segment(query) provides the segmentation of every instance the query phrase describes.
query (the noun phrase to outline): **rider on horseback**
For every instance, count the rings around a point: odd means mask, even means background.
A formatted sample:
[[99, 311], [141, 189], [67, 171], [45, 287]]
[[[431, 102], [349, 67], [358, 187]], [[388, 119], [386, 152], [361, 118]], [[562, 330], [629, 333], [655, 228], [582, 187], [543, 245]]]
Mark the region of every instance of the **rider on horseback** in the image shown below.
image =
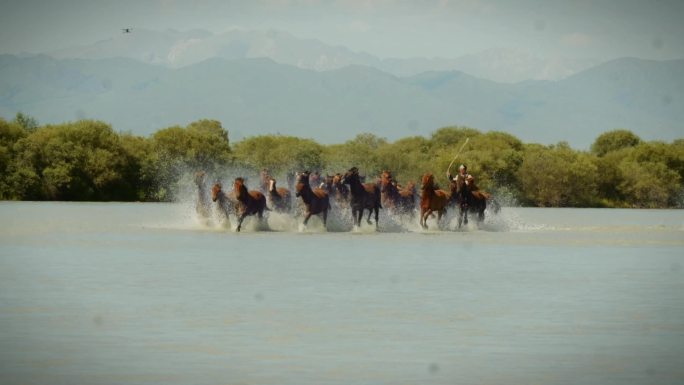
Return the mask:
[[469, 200], [471, 191], [476, 189], [472, 182], [474, 178], [467, 171], [467, 167], [464, 163], [459, 166], [459, 171], [457, 175], [453, 176], [450, 172], [448, 176], [450, 183], [454, 183], [457, 187], [456, 191], [457, 195], [458, 202], [463, 206], [467, 207]]

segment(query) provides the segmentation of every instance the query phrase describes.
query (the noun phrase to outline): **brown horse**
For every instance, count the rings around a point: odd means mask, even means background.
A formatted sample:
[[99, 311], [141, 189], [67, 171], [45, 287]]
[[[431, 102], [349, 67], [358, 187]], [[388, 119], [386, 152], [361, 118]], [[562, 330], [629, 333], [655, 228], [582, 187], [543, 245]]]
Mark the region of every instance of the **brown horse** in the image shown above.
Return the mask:
[[269, 197], [271, 201], [272, 206], [276, 211], [281, 212], [291, 212], [291, 194], [289, 190], [285, 188], [277, 188], [275, 179], [271, 177], [269, 185]]
[[263, 214], [264, 210], [269, 210], [266, 206], [266, 198], [260, 191], [248, 191], [243, 178], [237, 177], [234, 182], [234, 192], [237, 200], [241, 203], [240, 214], [238, 221], [238, 225], [236, 229], [238, 233], [241, 229], [241, 224], [246, 216], [257, 215], [260, 222], [263, 218]]
[[370, 220], [371, 214], [375, 212], [375, 224], [378, 229], [379, 210], [382, 209], [380, 189], [377, 184], [370, 183], [362, 184], [360, 176], [356, 167], [352, 167], [343, 177], [340, 183], [349, 185], [351, 193], [351, 199], [350, 203], [352, 210], [352, 216], [356, 226], [360, 226], [361, 219], [365, 208], [369, 210], [367, 221], [368, 224], [373, 224]]
[[227, 193], [223, 192], [221, 183], [215, 183], [212, 188], [211, 195], [212, 201], [217, 203], [219, 209], [225, 216], [228, 226], [230, 223], [230, 214], [238, 216], [237, 210], [238, 202], [233, 192]]
[[309, 172], [306, 171], [297, 175], [296, 197], [301, 197], [306, 207], [306, 213], [303, 224], [306, 226], [311, 216], [321, 214], [324, 226], [325, 228], [327, 225], [327, 215], [330, 208], [329, 195], [325, 190], [318, 188], [312, 189], [309, 183]]
[[198, 191], [198, 195], [195, 207], [197, 213], [201, 218], [208, 219], [211, 214], [211, 204], [209, 200], [209, 195], [207, 190], [206, 181], [206, 173], [203, 171], [197, 171], [194, 177], [194, 181], [197, 187]]
[[468, 175], [464, 181], [461, 177], [456, 181], [451, 180], [450, 187], [452, 194], [452, 202], [457, 205], [459, 209], [458, 222], [458, 228], [461, 228], [463, 224], [468, 225], [468, 213], [477, 214], [478, 224], [484, 221], [485, 217], [485, 211], [487, 207], [487, 201], [491, 199], [496, 213], [499, 209], [498, 203], [492, 199], [491, 194], [480, 190], [475, 184], [474, 176]]
[[405, 190], [400, 188], [400, 187], [393, 178], [391, 171], [386, 170], [381, 174], [380, 187], [383, 207], [393, 210], [400, 214], [413, 214], [415, 206], [415, 183], [410, 182]]
[[350, 201], [350, 190], [346, 185], [342, 183], [343, 175], [339, 173], [337, 173], [331, 177], [331, 195], [338, 204], [346, 207]]
[[447, 205], [449, 201], [450, 197], [449, 193], [435, 187], [434, 176], [432, 173], [427, 173], [422, 177], [421, 210], [421, 214], [420, 223], [424, 230], [428, 228], [426, 221], [431, 214], [436, 211], [438, 215], [437, 219], [438, 227], [442, 217], [446, 212]]

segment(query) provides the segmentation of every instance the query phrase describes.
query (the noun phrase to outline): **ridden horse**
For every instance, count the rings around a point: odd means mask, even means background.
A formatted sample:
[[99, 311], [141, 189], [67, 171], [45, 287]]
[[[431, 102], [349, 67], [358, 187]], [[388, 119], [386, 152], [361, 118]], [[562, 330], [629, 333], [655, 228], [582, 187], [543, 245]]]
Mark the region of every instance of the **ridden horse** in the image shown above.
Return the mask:
[[198, 215], [207, 220], [210, 216], [211, 208], [211, 204], [209, 200], [209, 195], [207, 190], [206, 181], [206, 173], [203, 171], [197, 171], [194, 176], [194, 181], [198, 189], [198, 195], [195, 207]]
[[227, 221], [228, 225], [230, 224], [230, 213], [237, 216], [237, 210], [238, 202], [233, 192], [227, 193], [223, 192], [221, 183], [215, 183], [212, 188], [211, 195], [212, 202], [216, 202], [219, 208], [224, 215]]
[[274, 209], [279, 212], [291, 212], [291, 194], [289, 190], [285, 188], [277, 188], [275, 179], [271, 177], [269, 184], [269, 190], [268, 188], [269, 197], [272, 203], [271, 204]]
[[413, 214], [415, 206], [415, 184], [410, 182], [406, 189], [400, 189], [389, 170], [385, 170], [381, 175], [380, 188], [382, 199], [382, 206], [394, 210], [401, 214]]
[[245, 217], [251, 215], [257, 215], [260, 222], [263, 218], [263, 214], [264, 210], [269, 210], [266, 206], [266, 198], [260, 191], [248, 191], [243, 178], [239, 177], [234, 180], [234, 192], [237, 200], [241, 203], [240, 207], [241, 211], [238, 221], [238, 225], [236, 229], [238, 233], [241, 229], [241, 225]]
[[314, 215], [321, 214], [324, 226], [325, 228], [327, 225], [327, 215], [330, 208], [329, 195], [325, 190], [318, 188], [312, 189], [309, 183], [309, 172], [306, 171], [297, 175], [296, 197], [301, 197], [306, 207], [306, 213], [303, 224], [306, 226], [311, 216]]
[[360, 176], [356, 167], [352, 167], [349, 171], [345, 173], [341, 180], [341, 184], [348, 184], [351, 191], [351, 199], [350, 203], [352, 210], [352, 216], [356, 226], [360, 227], [360, 223], [363, 216], [364, 208], [369, 210], [367, 221], [368, 225], [373, 223], [369, 220], [374, 210], [375, 216], [375, 220], [376, 230], [378, 227], [379, 209], [382, 208], [380, 189], [377, 184], [370, 183], [362, 184]]
[[[468, 212], [477, 214], [478, 224], [484, 221], [485, 217], [485, 212], [487, 205], [487, 200], [492, 199], [491, 194], [480, 190], [475, 184], [474, 178], [471, 174], [464, 179], [459, 177], [457, 181], [451, 181], [450, 186], [452, 194], [452, 199], [453, 203], [457, 204], [459, 209], [458, 222], [458, 228], [461, 228], [463, 224], [468, 225]], [[498, 203], [492, 204], [498, 213]]]
[[423, 176], [422, 181], [421, 204], [420, 202], [421, 212], [420, 223], [424, 230], [428, 228], [426, 221], [428, 217], [434, 212], [436, 211], [438, 215], [437, 220], [439, 226], [441, 218], [445, 213], [450, 197], [448, 192], [435, 188], [434, 177], [433, 173], [428, 173]]

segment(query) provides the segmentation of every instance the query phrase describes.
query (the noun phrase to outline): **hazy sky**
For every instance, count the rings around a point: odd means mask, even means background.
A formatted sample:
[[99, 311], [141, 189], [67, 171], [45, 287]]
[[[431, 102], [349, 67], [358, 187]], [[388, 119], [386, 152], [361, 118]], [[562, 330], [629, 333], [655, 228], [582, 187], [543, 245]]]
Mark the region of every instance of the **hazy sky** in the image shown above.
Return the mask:
[[597, 0], [593, 1], [543, 0], [451, 0], [429, 1], [371, 0], [362, 1], [276, 0], [259, 1], [203, 0], [186, 1], [174, 0], [126, 0], [112, 1], [90, 0], [0, 0], [0, 53], [44, 52], [109, 38], [121, 33], [123, 27], [184, 30], [198, 28], [220, 33], [234, 28], [253, 29], [275, 29], [287, 31], [299, 37], [311, 38], [384, 57], [455, 57], [492, 48], [512, 48], [544, 57], [559, 56], [605, 60], [625, 56], [658, 59], [684, 58], [684, 0]]

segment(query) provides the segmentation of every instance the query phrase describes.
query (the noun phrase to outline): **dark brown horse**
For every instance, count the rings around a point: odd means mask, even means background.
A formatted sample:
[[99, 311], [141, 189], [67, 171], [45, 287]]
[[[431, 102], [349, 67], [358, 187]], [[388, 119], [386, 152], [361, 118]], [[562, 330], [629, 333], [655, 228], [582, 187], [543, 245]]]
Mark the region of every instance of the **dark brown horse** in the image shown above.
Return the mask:
[[289, 213], [291, 210], [292, 205], [291, 198], [291, 194], [289, 190], [285, 188], [277, 188], [275, 179], [271, 177], [268, 191], [272, 206], [275, 211]]
[[266, 206], [266, 198], [260, 191], [249, 191], [245, 185], [244, 179], [239, 177], [234, 180], [234, 191], [236, 198], [240, 203], [240, 215], [238, 219], [238, 225], [236, 229], [238, 233], [241, 229], [241, 224], [246, 216], [257, 215], [260, 222], [263, 218], [263, 214], [264, 210], [269, 210]]
[[[457, 205], [459, 209], [458, 222], [458, 228], [461, 228], [463, 224], [468, 225], [468, 212], [477, 215], [478, 224], [484, 221], [485, 217], [485, 211], [487, 207], [487, 200], [493, 199], [491, 194], [480, 190], [475, 184], [474, 176], [468, 175], [465, 179], [460, 178], [456, 181], [451, 180], [450, 187], [452, 194], [452, 202]], [[494, 204], [495, 210], [498, 211], [498, 204]]]
[[400, 188], [400, 187], [393, 178], [391, 171], [386, 170], [381, 174], [380, 187], [383, 207], [387, 208], [401, 214], [409, 214], [413, 215], [415, 207], [415, 183], [411, 183], [404, 189]]
[[367, 221], [368, 224], [373, 224], [370, 220], [371, 214], [375, 212], [375, 224], [378, 229], [379, 210], [382, 209], [380, 189], [377, 184], [370, 183], [362, 184], [360, 176], [356, 167], [352, 167], [342, 178], [341, 183], [350, 185], [351, 197], [350, 203], [352, 210], [352, 216], [356, 226], [360, 226], [361, 219], [365, 208], [369, 210]]
[[207, 190], [206, 181], [206, 173], [203, 171], [199, 171], [195, 173], [194, 180], [198, 190], [198, 195], [195, 207], [197, 213], [201, 218], [208, 219], [211, 214], [211, 204], [209, 200], [209, 195]]
[[329, 195], [325, 190], [318, 188], [312, 189], [309, 183], [309, 172], [306, 171], [297, 175], [296, 197], [301, 197], [306, 207], [306, 213], [303, 224], [306, 226], [311, 216], [320, 214], [325, 228], [327, 225], [327, 215], [330, 208]]
[[424, 230], [428, 228], [426, 221], [433, 212], [437, 212], [438, 217], [437, 218], [438, 226], [440, 226], [440, 221], [442, 217], [446, 212], [448, 201], [449, 203], [450, 195], [446, 191], [436, 188], [434, 181], [434, 175], [431, 173], [427, 173], [422, 177], [421, 208], [421, 214], [420, 223]]
[[225, 216], [228, 225], [230, 225], [230, 215], [238, 215], [237, 211], [237, 207], [239, 203], [235, 197], [235, 195], [233, 192], [227, 193], [223, 192], [221, 183], [215, 183], [212, 188], [211, 195], [212, 201], [217, 203], [219, 209]]

